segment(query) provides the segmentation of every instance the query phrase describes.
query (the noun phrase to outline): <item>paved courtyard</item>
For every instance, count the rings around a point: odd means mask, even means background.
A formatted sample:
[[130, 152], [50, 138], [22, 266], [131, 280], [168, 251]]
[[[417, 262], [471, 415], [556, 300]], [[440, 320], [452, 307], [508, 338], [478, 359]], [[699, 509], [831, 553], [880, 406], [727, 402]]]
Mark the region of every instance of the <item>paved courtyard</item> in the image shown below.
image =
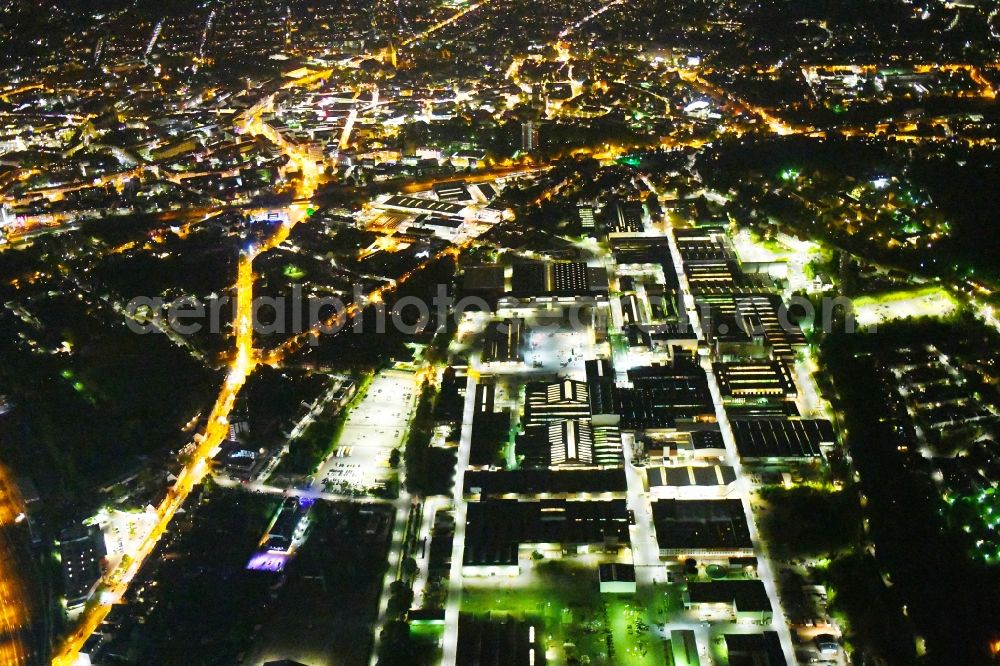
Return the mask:
[[417, 388], [412, 374], [390, 370], [378, 374], [372, 381], [365, 395], [349, 413], [333, 454], [322, 464], [316, 476], [316, 484], [328, 484], [333, 492], [355, 489], [371, 489], [383, 484], [390, 474], [389, 459], [392, 449], [402, 447], [409, 417], [413, 409]]

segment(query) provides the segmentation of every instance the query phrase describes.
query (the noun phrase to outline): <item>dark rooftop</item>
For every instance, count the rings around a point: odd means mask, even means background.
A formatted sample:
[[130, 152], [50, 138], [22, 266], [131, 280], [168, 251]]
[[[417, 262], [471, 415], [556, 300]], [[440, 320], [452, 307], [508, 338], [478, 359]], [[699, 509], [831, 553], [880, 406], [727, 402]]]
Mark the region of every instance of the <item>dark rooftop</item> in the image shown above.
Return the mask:
[[662, 500], [652, 502], [654, 526], [660, 548], [672, 550], [715, 550], [726, 551], [750, 549], [752, 544], [741, 500], [735, 499], [720, 500]]

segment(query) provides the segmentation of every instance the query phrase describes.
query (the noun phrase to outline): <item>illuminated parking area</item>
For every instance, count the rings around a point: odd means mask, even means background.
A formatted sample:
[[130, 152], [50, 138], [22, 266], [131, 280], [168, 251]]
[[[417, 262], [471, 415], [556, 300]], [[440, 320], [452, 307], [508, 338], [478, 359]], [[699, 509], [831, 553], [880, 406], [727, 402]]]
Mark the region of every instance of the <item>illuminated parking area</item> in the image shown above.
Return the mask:
[[392, 450], [402, 446], [416, 394], [415, 378], [413, 374], [396, 371], [386, 371], [377, 375], [372, 381], [365, 395], [349, 413], [335, 449], [331, 455], [321, 466], [315, 477], [315, 485], [329, 487], [333, 491], [369, 491], [384, 483], [390, 474], [389, 458]]
[[121, 511], [114, 509], [101, 509], [93, 519], [104, 534], [107, 553], [108, 569], [112, 569], [121, 563], [123, 557], [138, 550], [144, 538], [155, 526], [157, 519], [155, 514], [147, 512]]

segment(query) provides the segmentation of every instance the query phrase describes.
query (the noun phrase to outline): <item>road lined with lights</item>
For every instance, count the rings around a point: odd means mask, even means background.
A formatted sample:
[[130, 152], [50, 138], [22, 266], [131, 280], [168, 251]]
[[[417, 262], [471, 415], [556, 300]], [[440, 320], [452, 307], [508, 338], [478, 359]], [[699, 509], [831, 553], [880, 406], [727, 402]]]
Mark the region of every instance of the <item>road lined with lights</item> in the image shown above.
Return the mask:
[[[750, 482], [742, 467], [741, 461], [710, 356], [706, 355], [701, 357], [701, 366], [705, 373], [715, 409], [717, 422], [723, 437], [726, 452], [725, 459], [736, 475], [736, 488], [734, 492], [741, 502], [754, 551], [760, 555], [758, 559], [758, 577], [764, 586], [773, 608], [771, 627], [778, 634], [783, 652], [788, 663], [796, 663], [791, 633], [786, 619], [769, 557], [758, 532], [751, 504], [751, 487]], [[705, 337], [700, 325], [700, 319], [694, 311], [695, 301], [683, 265], [683, 259], [677, 243], [673, 222], [666, 218], [666, 236], [675, 271], [678, 277], [680, 293], [698, 339], [703, 341]], [[646, 179], [647, 187], [660, 196]]]
[[462, 570], [465, 542], [465, 529], [467, 517], [467, 504], [464, 493], [464, 476], [469, 464], [471, 453], [472, 426], [475, 409], [476, 381], [471, 372], [467, 379], [460, 437], [456, 458], [455, 482], [453, 499], [454, 513], [454, 528], [447, 600], [445, 606], [445, 626], [442, 641], [442, 666], [455, 666], [457, 660], [458, 638], [458, 627], [461, 608], [463, 575]]
[[482, 6], [487, 4], [492, 0], [480, 0], [480, 2], [475, 3], [459, 11], [448, 18], [441, 21], [433, 25], [421, 32], [403, 41], [400, 46], [406, 47], [423, 40], [432, 34], [454, 23], [466, 15], [478, 9]]
[[[286, 240], [293, 227], [309, 215], [306, 204], [294, 204], [288, 208], [288, 218], [261, 246], [240, 252], [238, 260], [234, 321], [235, 348], [224, 383], [209, 416], [204, 432], [194, 438], [196, 448], [157, 510], [158, 521], [135, 553], [129, 553], [118, 567], [106, 576], [93, 601], [85, 610], [75, 631], [69, 635], [53, 659], [54, 666], [69, 666], [74, 663], [85, 642], [109, 613], [114, 603], [120, 599], [193, 489], [202, 482], [209, 470], [209, 462], [229, 433], [229, 418], [241, 389], [259, 361], [253, 346], [253, 292], [254, 276], [252, 264], [256, 257], [276, 247]], [[310, 168], [302, 155], [286, 144], [291, 162], [299, 164], [302, 177], [296, 189], [297, 198], [311, 199], [318, 184], [319, 172], [314, 161]], [[259, 121], [262, 105], [258, 104], [257, 112], [248, 119], [248, 126], [252, 126], [255, 118]]]
[[31, 664], [34, 654], [29, 638], [31, 618], [30, 610], [33, 603], [28, 593], [28, 583], [25, 579], [25, 568], [17, 565], [24, 560], [24, 555], [13, 531], [24, 516], [20, 497], [6, 468], [0, 467], [0, 519], [0, 664], [15, 666]]
[[611, 1], [595, 10], [578, 21], [563, 29], [558, 36], [561, 39], [566, 37], [573, 33], [578, 28], [609, 10], [615, 6], [623, 4], [625, 0], [611, 0]]
[[192, 490], [202, 482], [209, 470], [209, 462], [229, 433], [229, 418], [240, 391], [259, 361], [253, 347], [253, 290], [254, 276], [252, 265], [254, 259], [283, 242], [296, 222], [306, 217], [304, 211], [300, 211], [281, 226], [269, 240], [254, 250], [240, 252], [236, 285], [236, 309], [234, 317], [235, 349], [224, 384], [209, 416], [204, 432], [195, 437], [196, 450], [157, 509], [158, 522], [142, 542], [137, 552], [128, 554], [119, 567], [107, 575], [97, 594], [97, 601], [88, 606], [80, 620], [78, 627], [57, 653], [53, 661], [57, 666], [73, 664], [82, 646], [111, 610], [112, 605], [119, 600]]
[[259, 355], [261, 362], [276, 368], [287, 356], [300, 350], [306, 344], [323, 334], [340, 332], [349, 322], [362, 313], [365, 307], [383, 302], [386, 295], [390, 294], [415, 275], [444, 257], [451, 256], [457, 259], [461, 251], [476, 243], [475, 238], [469, 238], [462, 242], [451, 245], [432, 255], [399, 277], [392, 283], [378, 287], [362, 297], [361, 302], [353, 302], [340, 309], [333, 312], [329, 317], [314, 324], [309, 328], [289, 338], [283, 344]]
[[84, 643], [97, 628], [123, 594], [192, 490], [203, 480], [209, 469], [208, 462], [228, 434], [229, 424], [228, 418], [235, 404], [236, 397], [256, 363], [253, 352], [252, 303], [253, 271], [252, 266], [253, 256], [242, 252], [239, 259], [234, 326], [236, 334], [236, 351], [221, 391], [211, 412], [204, 432], [195, 438], [196, 450], [157, 510], [158, 522], [142, 542], [137, 552], [128, 554], [117, 568], [108, 574], [98, 591], [96, 602], [92, 602], [84, 612], [75, 631], [70, 635], [53, 660], [56, 666], [73, 664]]

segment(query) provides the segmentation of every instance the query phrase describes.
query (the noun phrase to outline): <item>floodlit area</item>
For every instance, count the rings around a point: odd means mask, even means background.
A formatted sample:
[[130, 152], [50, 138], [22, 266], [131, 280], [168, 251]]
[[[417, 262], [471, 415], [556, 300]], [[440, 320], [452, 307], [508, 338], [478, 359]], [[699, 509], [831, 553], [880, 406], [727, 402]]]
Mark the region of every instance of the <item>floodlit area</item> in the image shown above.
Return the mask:
[[141, 547], [144, 540], [156, 525], [158, 518], [155, 512], [149, 511], [136, 512], [136, 511], [102, 510], [95, 516], [95, 520], [104, 535], [109, 565], [109, 569], [120, 563], [124, 555], [133, 556]]
[[808, 353], [803, 357], [796, 360], [794, 366], [794, 377], [798, 393], [796, 400], [796, 404], [801, 414], [809, 417], [820, 418], [829, 417], [831, 410], [830, 404], [820, 395], [817, 385], [816, 376], [818, 369], [815, 359]]
[[378, 374], [372, 381], [365, 395], [349, 413], [332, 454], [321, 466], [315, 477], [315, 485], [328, 487], [333, 491], [371, 490], [385, 483], [390, 474], [389, 458], [392, 450], [402, 446], [416, 394], [414, 374], [389, 370]]
[[[463, 585], [462, 612], [481, 616], [490, 613], [508, 613], [518, 619], [536, 621], [541, 624], [547, 660], [552, 663], [571, 663], [574, 658], [581, 663], [622, 663], [651, 666], [664, 663], [663, 642], [658, 630], [658, 620], [634, 594], [602, 594], [599, 589], [597, 563], [609, 556], [580, 555], [562, 559], [533, 561], [528, 557], [521, 556], [521, 575], [514, 577], [465, 578]], [[664, 595], [663, 609], [677, 604], [677, 599]]]
[[755, 238], [746, 227], [730, 236], [734, 250], [743, 263], [751, 262], [771, 265], [767, 272], [788, 281], [785, 295], [800, 291], [814, 292], [818, 285], [809, 275], [806, 266], [823, 256], [823, 248], [818, 244], [810, 241], [798, 239], [783, 233], [778, 235], [773, 239], [764, 240]]
[[748, 228], [744, 227], [730, 236], [734, 248], [742, 261], [775, 261], [788, 260], [794, 257], [814, 255], [820, 252], [820, 247], [817, 243], [806, 240], [797, 239], [786, 234], [778, 234], [774, 240], [759, 240], [754, 238]]
[[537, 327], [529, 327], [525, 352], [526, 363], [531, 368], [545, 372], [553, 372], [562, 376], [583, 379], [585, 361], [593, 356], [593, 334], [589, 328], [577, 331], [569, 330], [561, 327], [556, 330], [555, 325], [545, 325]]
[[908, 318], [931, 317], [947, 317], [956, 313], [959, 303], [942, 287], [930, 287], [913, 291], [902, 291], [878, 296], [858, 298], [854, 302], [855, 315], [857, 324], [864, 327], [874, 326], [889, 321]]

